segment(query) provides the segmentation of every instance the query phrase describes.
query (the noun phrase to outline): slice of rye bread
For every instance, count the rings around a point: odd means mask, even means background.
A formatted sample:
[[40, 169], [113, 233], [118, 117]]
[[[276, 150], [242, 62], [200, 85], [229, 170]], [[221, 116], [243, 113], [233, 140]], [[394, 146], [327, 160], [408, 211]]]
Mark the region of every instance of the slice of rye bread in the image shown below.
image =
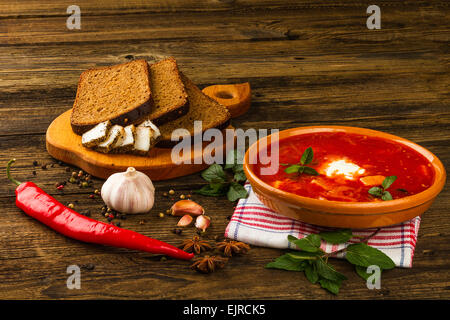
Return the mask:
[[189, 102], [185, 88], [180, 75], [176, 60], [171, 57], [149, 65], [150, 71], [150, 80], [152, 95], [154, 103], [152, 110], [149, 114], [137, 120], [133, 123], [140, 123], [148, 119], [158, 126], [162, 124], [178, 118], [187, 113], [189, 109]]
[[109, 120], [114, 124], [126, 125], [150, 113], [153, 105], [149, 76], [149, 66], [145, 60], [135, 60], [130, 62], [113, 66], [96, 68], [85, 71], [81, 74], [73, 107], [71, 118], [71, 125], [74, 132], [80, 135], [92, 128], [99, 123]]
[[162, 125], [159, 127], [161, 134], [160, 140], [157, 145], [159, 147], [171, 147], [178, 142], [171, 141], [171, 136], [173, 131], [179, 128], [183, 128], [189, 131], [190, 136], [194, 136], [194, 121], [198, 120], [202, 121], [202, 131], [212, 128], [216, 128], [222, 130], [228, 126], [231, 118], [231, 116], [227, 108], [203, 93], [194, 83], [183, 74], [181, 72], [181, 78], [187, 91], [189, 103], [189, 110], [187, 114], [179, 118]]

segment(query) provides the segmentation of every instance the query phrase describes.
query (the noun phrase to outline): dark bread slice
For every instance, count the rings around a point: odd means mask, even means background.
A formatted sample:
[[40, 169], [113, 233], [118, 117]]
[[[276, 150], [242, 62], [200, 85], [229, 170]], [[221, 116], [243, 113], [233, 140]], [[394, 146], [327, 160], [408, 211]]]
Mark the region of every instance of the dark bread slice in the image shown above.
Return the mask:
[[205, 94], [190, 80], [184, 74], [180, 73], [183, 82], [187, 92], [189, 103], [189, 110], [187, 114], [160, 126], [161, 138], [157, 145], [159, 147], [171, 147], [178, 142], [171, 141], [171, 136], [173, 131], [179, 128], [183, 128], [189, 131], [190, 136], [194, 136], [194, 121], [198, 120], [202, 120], [202, 128], [203, 132], [208, 129], [212, 128], [216, 128], [221, 130], [227, 127], [229, 124], [231, 116], [227, 108]]
[[113, 66], [96, 68], [85, 71], [81, 74], [73, 107], [71, 118], [71, 125], [74, 132], [80, 135], [92, 128], [99, 123], [109, 120], [114, 124], [126, 125], [150, 113], [153, 105], [149, 76], [149, 66], [145, 60], [135, 60], [130, 62]]
[[176, 60], [171, 57], [149, 65], [150, 71], [150, 80], [152, 95], [154, 103], [152, 111], [147, 115], [134, 122], [138, 124], [146, 120], [150, 120], [157, 126], [175, 119], [187, 113], [189, 109], [189, 103], [184, 85], [181, 79]]

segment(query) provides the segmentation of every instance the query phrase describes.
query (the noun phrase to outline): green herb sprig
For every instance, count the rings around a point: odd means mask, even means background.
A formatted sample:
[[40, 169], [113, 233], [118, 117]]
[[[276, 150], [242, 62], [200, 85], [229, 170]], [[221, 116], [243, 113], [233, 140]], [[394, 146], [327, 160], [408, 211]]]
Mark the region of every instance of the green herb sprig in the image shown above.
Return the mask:
[[280, 164], [283, 166], [289, 166], [284, 170], [287, 174], [291, 174], [296, 173], [299, 175], [305, 173], [303, 174], [315, 175], [319, 175], [319, 174], [315, 169], [308, 166], [307, 165], [311, 163], [313, 159], [314, 155], [312, 147], [308, 147], [304, 152], [298, 164]]
[[243, 155], [236, 150], [232, 150], [227, 154], [225, 166], [217, 164], [212, 165], [201, 173], [202, 178], [210, 183], [193, 192], [206, 196], [227, 196], [228, 200], [235, 201], [239, 199], [248, 197], [248, 193], [241, 183], [247, 180], [243, 168]]
[[[359, 276], [366, 280], [371, 275], [366, 272], [367, 267], [371, 265], [376, 265], [380, 267], [380, 270], [387, 270], [395, 267], [394, 262], [385, 254], [377, 249], [367, 245], [368, 240], [379, 231], [378, 230], [368, 237], [362, 237], [353, 235], [351, 229], [344, 229], [342, 230], [313, 234], [301, 239], [288, 235], [288, 241], [296, 245], [302, 251], [297, 251], [289, 252], [279, 257], [272, 262], [268, 263], [265, 267], [285, 270], [290, 271], [297, 271], [304, 272], [307, 279], [314, 284], [318, 283], [323, 288], [336, 295], [338, 294], [343, 281], [347, 279], [346, 276], [336, 270], [328, 261], [330, 257], [338, 253], [345, 253], [345, 259], [355, 266], [355, 270]], [[354, 237], [359, 237], [363, 239], [358, 243], [349, 245], [343, 249], [330, 253], [326, 253], [320, 247], [322, 239], [332, 244], [338, 244], [345, 243]]]
[[380, 198], [384, 201], [386, 201], [393, 200], [392, 196], [390, 192], [385, 189], [387, 189], [392, 185], [397, 178], [396, 176], [387, 176], [383, 181], [381, 187], [373, 187], [367, 191], [367, 192], [373, 196]]

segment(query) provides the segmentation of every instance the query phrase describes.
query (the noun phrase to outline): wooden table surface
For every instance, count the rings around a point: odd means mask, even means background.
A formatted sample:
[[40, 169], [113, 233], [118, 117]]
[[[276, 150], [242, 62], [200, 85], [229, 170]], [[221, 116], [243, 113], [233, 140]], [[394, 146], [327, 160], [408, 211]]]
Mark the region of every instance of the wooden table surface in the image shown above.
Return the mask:
[[[449, 7], [447, 1], [375, 1], [381, 8], [381, 30], [368, 30], [366, 9], [373, 1], [278, 1], [229, 0], [173, 1], [76, 1], [81, 10], [81, 30], [66, 29], [66, 9], [74, 1], [0, 1], [0, 163], [3, 168], [10, 157], [18, 158], [12, 173], [20, 180], [32, 180], [65, 204], [77, 201], [76, 209], [82, 211], [90, 209], [94, 218], [106, 221], [100, 214], [101, 201], [88, 198], [91, 190], [68, 185], [62, 196], [54, 184], [69, 177], [64, 166], [54, 165], [45, 170], [39, 166], [53, 161], [45, 150], [45, 131], [53, 119], [72, 106], [80, 73], [90, 67], [117, 64], [135, 58], [156, 59], [171, 55], [177, 59], [183, 72], [201, 87], [212, 85], [250, 81], [253, 90], [252, 107], [247, 114], [233, 121], [234, 126], [240, 128], [288, 128], [311, 125], [341, 125], [358, 126], [385, 131], [411, 140], [429, 149], [439, 157], [447, 168], [450, 163], [449, 48]], [[22, 213], [14, 204], [14, 186], [5, 179], [5, 169], [0, 170], [0, 299], [86, 299], [91, 298], [162, 299], [336, 299], [332, 295], [307, 281], [303, 274], [265, 269], [264, 265], [281, 254], [281, 250], [254, 247], [248, 255], [233, 258], [223, 270], [209, 275], [202, 275], [190, 270], [188, 262], [173, 260], [161, 261], [159, 256], [81, 243], [60, 235]], [[346, 261], [333, 261], [337, 268], [348, 276], [337, 299], [421, 299], [450, 298], [450, 221], [449, 217], [450, 191], [446, 187], [423, 217], [412, 269], [395, 269], [383, 274], [381, 290], [369, 290]], [[174, 188], [177, 196], [189, 193], [203, 184], [198, 173], [183, 178], [155, 183], [157, 190], [155, 208], [148, 214], [130, 216], [122, 222], [122, 226], [176, 245], [195, 232], [192, 227], [179, 236], [172, 234], [176, 219], [171, 217], [159, 218], [158, 213], [167, 209], [174, 201], [164, 197], [162, 193]], [[193, 196], [213, 219], [210, 236], [222, 236], [234, 206], [225, 199]], [[80, 291], [66, 289], [67, 265], [83, 265]], [[95, 179], [94, 186], [100, 188], [103, 181]], [[34, 159], [41, 165], [32, 167]]]

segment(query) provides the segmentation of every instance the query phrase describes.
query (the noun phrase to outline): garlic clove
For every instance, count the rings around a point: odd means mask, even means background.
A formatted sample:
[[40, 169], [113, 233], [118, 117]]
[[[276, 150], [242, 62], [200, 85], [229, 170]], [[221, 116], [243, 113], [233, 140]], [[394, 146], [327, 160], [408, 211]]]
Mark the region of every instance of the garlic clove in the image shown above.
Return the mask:
[[205, 231], [209, 226], [211, 222], [211, 218], [208, 216], [204, 215], [201, 215], [196, 218], [195, 227], [205, 232]]
[[202, 206], [191, 200], [181, 200], [172, 205], [171, 210], [171, 214], [174, 216], [181, 216], [185, 214], [189, 214], [195, 216], [203, 215], [205, 211], [204, 210]]
[[192, 216], [188, 215], [185, 215], [178, 221], [177, 226], [181, 227], [185, 227], [190, 225], [193, 221], [193, 220]]

